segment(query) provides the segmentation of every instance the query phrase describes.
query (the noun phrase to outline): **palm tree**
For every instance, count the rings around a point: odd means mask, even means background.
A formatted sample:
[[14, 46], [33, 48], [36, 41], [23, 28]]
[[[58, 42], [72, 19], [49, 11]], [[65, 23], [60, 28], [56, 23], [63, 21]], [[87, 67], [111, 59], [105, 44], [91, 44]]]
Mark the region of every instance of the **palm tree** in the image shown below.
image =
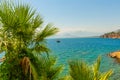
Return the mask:
[[[70, 75], [69, 80], [108, 80], [111, 74], [112, 74], [112, 70], [110, 70], [104, 73], [102, 73], [99, 71], [100, 65], [100, 57], [98, 57], [97, 61], [91, 66], [93, 67], [88, 66], [85, 62], [77, 60], [76, 61], [74, 60], [75, 61], [71, 61], [69, 62], [70, 70]], [[64, 78], [63, 80], [68, 80]]]
[[0, 31], [0, 52], [5, 52], [5, 58], [6, 58], [2, 64], [0, 66], [0, 78], [4, 80], [52, 80], [56, 78], [57, 78], [58, 75], [62, 68], [62, 66], [54, 67], [54, 65], [56, 61], [56, 59], [50, 57], [48, 53], [50, 52], [49, 48], [46, 45], [46, 38], [55, 34], [58, 32], [58, 29], [53, 26], [54, 25], [49, 24], [44, 27], [42, 27], [43, 20], [42, 19], [40, 15], [36, 13], [36, 11], [29, 7], [31, 6], [24, 4], [17, 4], [8, 0], [9, 1], [4, 1], [0, 3], [0, 20], [1, 24]]

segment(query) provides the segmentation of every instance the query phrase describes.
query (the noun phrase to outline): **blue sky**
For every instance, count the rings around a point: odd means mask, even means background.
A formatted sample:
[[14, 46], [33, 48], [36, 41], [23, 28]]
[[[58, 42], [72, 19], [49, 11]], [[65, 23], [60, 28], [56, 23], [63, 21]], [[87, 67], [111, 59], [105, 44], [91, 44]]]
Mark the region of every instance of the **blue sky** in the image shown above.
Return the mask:
[[119, 29], [120, 29], [120, 0], [26, 0], [23, 1], [29, 4], [34, 8], [36, 9], [38, 13], [40, 13], [43, 18], [45, 22], [45, 24], [48, 23], [52, 23], [57, 27], [61, 30], [60, 31], [57, 35], [57, 36], [62, 37], [81, 37], [92, 36], [96, 36], [102, 34], [106, 32], [113, 31]]

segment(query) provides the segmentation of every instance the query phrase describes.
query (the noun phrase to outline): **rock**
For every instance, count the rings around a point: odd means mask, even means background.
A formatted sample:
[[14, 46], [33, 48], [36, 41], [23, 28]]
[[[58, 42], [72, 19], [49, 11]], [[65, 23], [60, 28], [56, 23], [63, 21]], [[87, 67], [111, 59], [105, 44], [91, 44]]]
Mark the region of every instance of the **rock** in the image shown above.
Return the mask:
[[113, 52], [109, 54], [110, 57], [120, 59], [120, 51], [115, 51], [117, 52]]

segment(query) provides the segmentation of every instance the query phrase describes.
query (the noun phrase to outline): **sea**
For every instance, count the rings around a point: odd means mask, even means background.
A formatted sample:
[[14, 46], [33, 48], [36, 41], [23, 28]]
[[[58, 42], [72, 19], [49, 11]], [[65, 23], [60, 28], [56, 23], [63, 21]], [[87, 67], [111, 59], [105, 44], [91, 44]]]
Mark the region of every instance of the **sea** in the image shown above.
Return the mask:
[[[95, 64], [95, 62], [99, 55], [100, 57], [101, 55], [101, 59], [100, 72], [105, 72], [111, 69], [114, 71], [111, 77], [110, 76], [110, 80], [120, 80], [120, 63], [117, 62], [116, 59], [109, 57], [108, 54], [115, 51], [119, 51], [120, 49], [120, 39], [101, 38], [63, 38], [65, 39], [60, 38], [58, 39], [48, 39], [47, 42], [48, 47], [51, 49], [51, 53], [50, 54], [57, 57], [57, 65], [64, 65], [64, 68], [62, 72], [62, 75], [67, 75], [69, 72], [69, 67], [68, 63], [70, 59], [71, 60], [77, 59], [85, 61], [88, 65], [92, 65], [94, 62]], [[59, 43], [58, 41], [59, 39]]]

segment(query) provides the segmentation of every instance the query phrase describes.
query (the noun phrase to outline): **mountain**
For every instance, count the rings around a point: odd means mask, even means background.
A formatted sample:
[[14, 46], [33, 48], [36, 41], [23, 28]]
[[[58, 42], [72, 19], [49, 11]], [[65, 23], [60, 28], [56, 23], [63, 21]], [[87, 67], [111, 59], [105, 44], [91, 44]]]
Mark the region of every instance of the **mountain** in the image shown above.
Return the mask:
[[94, 37], [100, 37], [98, 36], [102, 33], [91, 32], [83, 31], [67, 31], [65, 32], [56, 34], [56, 35], [52, 37], [57, 38], [88, 38], [91, 37], [89, 38]]

